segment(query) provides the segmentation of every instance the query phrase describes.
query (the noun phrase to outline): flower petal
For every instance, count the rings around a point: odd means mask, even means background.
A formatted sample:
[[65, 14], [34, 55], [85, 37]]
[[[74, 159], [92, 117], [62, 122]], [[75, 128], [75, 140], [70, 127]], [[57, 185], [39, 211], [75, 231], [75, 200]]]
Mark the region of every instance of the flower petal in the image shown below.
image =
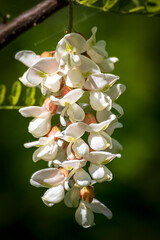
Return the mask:
[[116, 128], [122, 128], [123, 126], [120, 122], [116, 121], [116, 122], [111, 123], [107, 129], [104, 131], [110, 136], [111, 136]]
[[78, 207], [79, 203], [80, 195], [80, 189], [76, 187], [73, 187], [70, 191], [66, 193], [64, 200], [65, 205], [68, 207], [76, 207], [74, 208]]
[[55, 57], [45, 57], [47, 58], [42, 58], [35, 64], [30, 68], [34, 68], [34, 69], [43, 73], [49, 74], [53, 74], [54, 73], [58, 70], [59, 66], [59, 65]]
[[88, 136], [88, 141], [91, 148], [98, 151], [100, 150], [104, 150], [110, 146], [110, 138], [109, 140], [105, 140], [107, 139], [105, 138], [99, 133], [90, 133], [89, 138]]
[[97, 213], [102, 214], [108, 218], [109, 219], [113, 218], [112, 217], [112, 213], [104, 204], [97, 200], [98, 199], [93, 198], [92, 202], [91, 203], [87, 205], [93, 212]]
[[32, 175], [30, 182], [33, 186], [38, 187], [51, 187], [58, 184], [62, 183], [64, 180], [64, 175], [56, 168], [45, 168], [47, 169], [43, 169], [36, 172]]
[[100, 123], [92, 123], [88, 125], [86, 131], [91, 132], [99, 132], [105, 130], [112, 122], [113, 121], [117, 118], [116, 117], [114, 114], [111, 114], [108, 119], [109, 120], [104, 121]]
[[60, 88], [61, 80], [62, 77], [60, 75], [56, 74], [52, 76], [47, 76], [47, 78], [45, 80], [44, 85], [49, 91], [54, 92], [58, 92]]
[[83, 139], [79, 138], [81, 139], [79, 139], [76, 141], [74, 143], [72, 147], [73, 151], [74, 151], [77, 158], [85, 157], [85, 154], [86, 156], [89, 152], [89, 148], [88, 144], [85, 143]]
[[107, 91], [107, 95], [109, 95], [112, 100], [113, 101], [114, 101], [126, 90], [126, 86], [122, 84], [117, 84], [115, 85], [110, 89]]
[[60, 100], [62, 99], [57, 98], [54, 96], [50, 96], [50, 100], [55, 104], [57, 105], [61, 105], [64, 106], [62, 101]]
[[76, 101], [80, 99], [78, 98], [81, 98], [84, 92], [82, 89], [76, 89], [74, 90], [73, 90], [69, 92], [62, 98], [63, 102], [64, 102], [72, 104], [76, 102], [78, 102]]
[[63, 167], [68, 169], [69, 171], [72, 167], [74, 169], [78, 169], [84, 167], [86, 164], [86, 160], [82, 159], [82, 160], [75, 159], [73, 160], [68, 160], [61, 162], [63, 163], [58, 164]]
[[105, 162], [105, 164], [110, 162], [111, 161], [116, 157], [120, 157], [120, 154], [113, 154], [109, 152], [101, 151], [92, 151], [94, 152], [90, 152], [85, 158], [92, 163], [96, 164], [100, 164], [104, 162]]
[[33, 161], [36, 162], [41, 159], [47, 161], [53, 160], [56, 156], [58, 151], [58, 147], [57, 143], [53, 142], [55, 143], [51, 143], [50, 145], [43, 146], [36, 150], [33, 155]]
[[108, 111], [105, 109], [101, 111], [97, 111], [96, 113], [96, 117], [98, 121], [98, 122], [102, 122], [108, 119], [112, 113], [111, 111]]
[[85, 116], [84, 110], [77, 104], [75, 103], [71, 105], [70, 104], [67, 110], [67, 113], [71, 121], [71, 122], [75, 123], [73, 122], [79, 121], [83, 121], [83, 120]]
[[29, 82], [28, 81], [26, 77], [28, 73], [28, 69], [23, 75], [23, 76], [18, 79], [26, 86], [29, 87], [34, 87], [37, 85], [32, 84]]
[[94, 215], [92, 211], [88, 208], [86, 206], [84, 202], [82, 201], [81, 201], [79, 206], [76, 211], [75, 216], [75, 220], [76, 218], [77, 223], [85, 228], [87, 228], [95, 225], [94, 220]]
[[108, 58], [104, 59], [100, 64], [99, 62], [99, 66], [102, 72], [110, 72], [114, 70], [114, 63], [118, 61], [118, 58], [114, 57], [110, 57], [112, 58]]
[[110, 97], [99, 91], [91, 91], [90, 94], [90, 103], [92, 108], [97, 111], [100, 111], [106, 108], [108, 109], [106, 110], [110, 110], [112, 105], [112, 101]]
[[66, 81], [66, 85], [70, 87], [77, 88], [79, 87], [80, 89], [84, 84], [85, 80], [83, 76], [79, 70], [75, 68], [70, 70], [69, 70], [67, 74]]
[[64, 188], [62, 185], [58, 185], [58, 186], [53, 187], [47, 190], [43, 196], [42, 199], [45, 204], [49, 207], [50, 207], [57, 203], [61, 202], [64, 198], [65, 193]]
[[98, 182], [111, 181], [112, 179], [112, 174], [110, 170], [104, 165], [98, 164], [100, 165], [91, 163], [88, 170], [89, 170], [89, 172], [91, 176], [94, 180]]
[[19, 112], [20, 112], [22, 116], [27, 117], [44, 117], [48, 115], [49, 114], [48, 110], [44, 107], [34, 106], [28, 106], [30, 107], [25, 107], [20, 109]]
[[113, 102], [112, 106], [120, 115], [121, 117], [124, 113], [123, 108], [118, 104], [114, 102]]
[[65, 35], [64, 39], [65, 41], [66, 42], [70, 44], [76, 52], [80, 54], [81, 53], [85, 52], [86, 50], [86, 40], [79, 34], [75, 33], [72, 33]]
[[47, 134], [50, 131], [51, 127], [51, 115], [46, 118], [36, 118], [31, 121], [29, 125], [28, 130], [34, 137], [38, 137], [38, 138], [43, 136]]
[[95, 73], [91, 75], [90, 75], [85, 83], [84, 87], [89, 90], [101, 90], [107, 87], [109, 88], [110, 87], [119, 79], [119, 76], [116, 76], [111, 74]]
[[91, 183], [91, 179], [88, 173], [82, 168], [81, 168], [77, 170], [74, 176], [74, 180], [75, 180], [77, 186], [82, 187], [89, 185]]
[[15, 59], [18, 60], [27, 66], [30, 67], [37, 61], [38, 58], [39, 60], [39, 56], [37, 56], [33, 51], [23, 50], [25, 51], [21, 51], [17, 53], [16, 52]]
[[96, 63], [95, 63], [90, 59], [89, 58], [82, 55], [80, 55], [81, 65], [76, 67], [78, 68], [76, 69], [79, 69], [79, 71], [85, 74], [86, 73], [87, 75], [93, 73], [99, 73], [100, 71], [100, 69]]
[[79, 123], [74, 123], [70, 125], [65, 129], [64, 134], [65, 135], [69, 136], [75, 139], [78, 139], [79, 138], [85, 133], [87, 125], [86, 124], [82, 122], [77, 122]]
[[115, 154], [122, 150], [123, 148], [121, 144], [116, 140], [112, 138], [112, 147], [109, 151], [114, 154]]

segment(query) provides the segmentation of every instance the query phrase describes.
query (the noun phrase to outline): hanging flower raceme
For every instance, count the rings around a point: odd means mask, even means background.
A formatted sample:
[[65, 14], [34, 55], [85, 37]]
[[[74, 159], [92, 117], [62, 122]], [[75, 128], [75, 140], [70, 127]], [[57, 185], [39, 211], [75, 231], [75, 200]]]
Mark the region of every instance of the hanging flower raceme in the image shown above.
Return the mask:
[[125, 85], [116, 82], [120, 77], [109, 73], [114, 69], [114, 64], [118, 59], [108, 57], [105, 40], [96, 41], [96, 35], [97, 29], [95, 26], [92, 30], [92, 36], [87, 40], [81, 34], [75, 33], [71, 33], [64, 36], [58, 43], [55, 51], [45, 52], [37, 56], [33, 51], [22, 51], [16, 54], [15, 58], [29, 67], [20, 80], [26, 87], [38, 87], [46, 98], [42, 106], [29, 106], [19, 109], [20, 113], [25, 117], [31, 117], [35, 118], [29, 123], [28, 131], [39, 140], [24, 144], [26, 148], [35, 147], [37, 148], [33, 154], [33, 161], [36, 162], [42, 160], [48, 163], [48, 167], [35, 172], [32, 176], [30, 181], [33, 186], [49, 188], [42, 197], [43, 202], [50, 207], [63, 200], [67, 207], [76, 207], [75, 218], [78, 224], [86, 228], [95, 225], [94, 220], [94, 213], [101, 213], [109, 219], [112, 217], [111, 211], [103, 204], [95, 198], [94, 185], [105, 181], [109, 182], [114, 177], [106, 165], [110, 163], [113, 159], [122, 157], [119, 153], [122, 148], [121, 144], [115, 139], [112, 136], [116, 128], [121, 128], [122, 124], [118, 121], [119, 117], [123, 115], [123, 108], [115, 102], [125, 90]]

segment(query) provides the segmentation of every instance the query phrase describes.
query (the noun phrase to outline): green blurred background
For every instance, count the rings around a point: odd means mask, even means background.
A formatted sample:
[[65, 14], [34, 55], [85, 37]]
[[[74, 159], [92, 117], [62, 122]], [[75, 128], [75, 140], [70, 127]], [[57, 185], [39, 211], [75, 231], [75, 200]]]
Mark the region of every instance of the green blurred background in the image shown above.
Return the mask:
[[[159, 218], [160, 208], [160, 182], [159, 141], [160, 127], [159, 123], [160, 67], [160, 17], [150, 17], [135, 15], [125, 15], [105, 13], [77, 5], [74, 9], [74, 26], [77, 31], [82, 32], [89, 38], [93, 25], [98, 27], [97, 40], [106, 39], [109, 55], [118, 57], [120, 61], [116, 65], [114, 73], [120, 76], [120, 82], [127, 86], [127, 90], [117, 102], [124, 107], [125, 115], [121, 118], [124, 128], [115, 131], [114, 136], [123, 144], [122, 159], [116, 159], [108, 165], [114, 176], [113, 181], [96, 185], [96, 197], [108, 206], [113, 212], [113, 217], [110, 221], [101, 215], [95, 215], [96, 226], [89, 229], [83, 229], [75, 222], [74, 215], [75, 209], [68, 209], [63, 202], [50, 208], [44, 205], [40, 198], [46, 189], [37, 189], [30, 185], [29, 180], [31, 175], [36, 171], [48, 165], [42, 161], [33, 164], [32, 157], [33, 149], [24, 149], [23, 144], [34, 139], [26, 130], [30, 119], [23, 118], [16, 110], [0, 110], [0, 131], [1, 135], [0, 142], [1, 163], [0, 174], [1, 178], [0, 199], [0, 232], [4, 239], [62, 239], [105, 239], [109, 240], [148, 239], [160, 239], [160, 222]], [[34, 51], [38, 54], [46, 50], [54, 50], [58, 41], [62, 38], [67, 27], [68, 17], [68, 8], [64, 8], [39, 25], [24, 33], [0, 52], [0, 83], [5, 83], [7, 87], [7, 94], [10, 94], [12, 84], [26, 70], [25, 66], [14, 59], [15, 52], [26, 49]], [[10, 0], [6, 1], [0, 0], [0, 11], [4, 14], [10, 13], [11, 19], [41, 1], [35, 0], [22, 1], [18, 0]]]

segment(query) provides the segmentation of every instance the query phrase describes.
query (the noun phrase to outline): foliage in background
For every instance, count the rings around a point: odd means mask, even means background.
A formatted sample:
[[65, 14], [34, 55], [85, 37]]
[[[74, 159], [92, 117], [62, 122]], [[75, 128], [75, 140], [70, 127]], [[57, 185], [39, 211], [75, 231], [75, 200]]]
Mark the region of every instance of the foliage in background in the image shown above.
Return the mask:
[[[142, 14], [146, 14], [150, 16], [160, 14], [160, 1], [158, 0], [75, 0], [77, 3], [85, 6], [95, 8], [100, 10], [103, 11], [118, 13], [123, 14], [135, 13]], [[20, 103], [21, 103], [22, 106], [29, 105], [33, 105], [37, 102], [35, 101], [37, 100], [39, 104], [39, 101], [36, 95], [36, 91], [34, 88], [30, 89], [26, 89], [25, 98], [23, 95], [22, 101], [18, 101], [20, 100], [22, 90], [21, 83], [17, 81], [16, 80], [12, 86], [11, 94], [8, 96], [6, 96], [6, 87], [4, 84], [0, 84], [0, 109], [16, 109], [21, 107], [19, 106], [15, 106]], [[41, 99], [40, 102], [42, 102]]]
[[90, 7], [92, 7], [96, 8], [100, 10], [113, 12], [118, 13], [126, 14], [131, 13], [138, 13], [152, 15], [156, 15], [160, 13], [160, 1], [158, 0], [76, 0], [77, 3]]

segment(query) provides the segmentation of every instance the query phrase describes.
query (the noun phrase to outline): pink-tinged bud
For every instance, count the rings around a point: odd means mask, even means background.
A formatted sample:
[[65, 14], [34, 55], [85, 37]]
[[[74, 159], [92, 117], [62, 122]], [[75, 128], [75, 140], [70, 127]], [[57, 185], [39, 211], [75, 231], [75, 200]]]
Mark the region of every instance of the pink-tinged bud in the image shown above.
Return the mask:
[[69, 173], [70, 172], [66, 169], [62, 167], [58, 167], [59, 171], [66, 177], [68, 177]]
[[40, 58], [51, 57], [55, 57], [55, 51], [47, 51], [43, 52], [40, 56]]
[[47, 137], [53, 137], [55, 141], [57, 138], [55, 137], [56, 133], [61, 131], [57, 126], [53, 126], [51, 130], [50, 130], [46, 136]]
[[56, 114], [58, 107], [57, 105], [53, 104], [51, 100], [49, 99], [51, 98], [46, 98], [42, 106], [46, 108], [48, 109], [46, 110], [53, 112], [51, 113]]
[[64, 96], [72, 90], [73, 89], [67, 86], [64, 86], [63, 90], [62, 91], [62, 96]]
[[92, 123], [97, 123], [95, 116], [91, 113], [86, 113], [84, 120], [84, 123], [88, 124], [88, 125]]
[[89, 201], [87, 202], [91, 203], [94, 197], [94, 187], [92, 186], [85, 186], [87, 187], [83, 187], [80, 191], [80, 198], [85, 201]]

